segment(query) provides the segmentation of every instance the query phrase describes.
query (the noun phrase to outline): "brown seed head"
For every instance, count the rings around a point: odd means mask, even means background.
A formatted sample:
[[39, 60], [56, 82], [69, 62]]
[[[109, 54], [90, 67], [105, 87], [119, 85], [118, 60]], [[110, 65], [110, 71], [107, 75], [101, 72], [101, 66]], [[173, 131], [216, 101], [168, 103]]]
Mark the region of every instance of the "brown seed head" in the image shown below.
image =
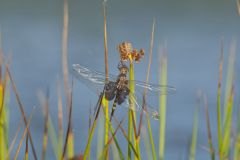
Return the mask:
[[121, 61], [127, 61], [128, 60], [132, 50], [132, 46], [131, 43], [127, 42], [124, 42], [118, 45], [118, 50], [120, 54], [120, 57]]
[[120, 44], [119, 43], [118, 47], [117, 47], [120, 54], [120, 60], [123, 61], [129, 61], [127, 60], [133, 61], [140, 62], [140, 60], [143, 56], [144, 54], [144, 50], [142, 49], [141, 48], [139, 52], [137, 49], [132, 49], [132, 44], [129, 42], [124, 42]]

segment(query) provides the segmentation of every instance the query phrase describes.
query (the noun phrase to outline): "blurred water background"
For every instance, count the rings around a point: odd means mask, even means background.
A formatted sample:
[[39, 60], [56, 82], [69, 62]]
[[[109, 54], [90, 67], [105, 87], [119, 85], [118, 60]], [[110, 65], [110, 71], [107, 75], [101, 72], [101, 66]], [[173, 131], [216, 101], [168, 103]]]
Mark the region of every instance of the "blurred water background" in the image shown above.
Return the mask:
[[[168, 97], [167, 108], [166, 159], [186, 159], [188, 147], [190, 142], [196, 103], [196, 94], [199, 88], [206, 94], [208, 98], [213, 136], [215, 143], [217, 139], [216, 120], [216, 105], [218, 70], [221, 40], [224, 39], [224, 68], [224, 74], [226, 75], [227, 58], [231, 42], [236, 39], [237, 45], [237, 52], [239, 52], [240, 18], [237, 13], [236, 1], [232, 0], [171, 0], [167, 1], [159, 0], [130, 0], [111, 1], [107, 2], [107, 23], [110, 73], [117, 74], [117, 65], [120, 58], [115, 46], [123, 41], [131, 41], [135, 49], [145, 48], [146, 55], [141, 63], [135, 65], [135, 79], [144, 81], [147, 69], [151, 30], [153, 18], [157, 19], [153, 53], [153, 60], [150, 77], [150, 83], [158, 83], [159, 77], [159, 63], [158, 50], [160, 45], [167, 44], [168, 60], [168, 83], [177, 88], [177, 93]], [[36, 110], [31, 125], [31, 129], [35, 145], [40, 147], [36, 153], [41, 154], [43, 127], [43, 117], [41, 113], [41, 107], [36, 93], [41, 89], [45, 92], [48, 87], [50, 88], [50, 113], [57, 127], [57, 97], [56, 90], [57, 78], [62, 79], [62, 68], [61, 55], [63, 20], [63, 1], [55, 0], [43, 0], [39, 1], [25, 0], [0, 0], [0, 24], [2, 35], [2, 44], [5, 55], [12, 54], [12, 61], [10, 69], [15, 81], [27, 114], [36, 105]], [[73, 63], [79, 63], [104, 72], [103, 21], [103, 9], [101, 0], [70, 0], [69, 5], [69, 34], [68, 59], [69, 69]], [[82, 83], [76, 82], [74, 87], [73, 108], [73, 120], [75, 139], [75, 148], [77, 153], [82, 153], [85, 147], [88, 128], [88, 114], [90, 105], [94, 105], [97, 101], [97, 96]], [[197, 154], [197, 159], [210, 159], [209, 154], [200, 146], [207, 146], [207, 132], [205, 119], [204, 108], [201, 106]], [[14, 135], [21, 115], [17, 106], [14, 94], [11, 94], [10, 111], [10, 140]], [[158, 121], [152, 121], [154, 136], [158, 145]], [[120, 108], [116, 113], [119, 117], [123, 117], [128, 111]], [[54, 159], [53, 153], [49, 144], [47, 155], [48, 159]], [[236, 71], [239, 72], [240, 68], [239, 55], [237, 55]], [[150, 102], [157, 108], [158, 100]], [[93, 143], [92, 152], [96, 151], [96, 143]], [[236, 80], [238, 85], [240, 80], [237, 73]], [[122, 145], [126, 144], [124, 137]], [[92, 159], [97, 155], [93, 154]]]

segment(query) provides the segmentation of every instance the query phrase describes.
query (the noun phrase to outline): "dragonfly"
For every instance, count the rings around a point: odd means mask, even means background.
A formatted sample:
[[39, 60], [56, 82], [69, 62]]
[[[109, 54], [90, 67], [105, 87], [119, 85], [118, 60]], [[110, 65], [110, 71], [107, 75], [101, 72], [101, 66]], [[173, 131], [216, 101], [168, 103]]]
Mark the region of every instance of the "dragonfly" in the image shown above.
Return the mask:
[[[119, 74], [117, 76], [110, 74], [106, 76], [105, 73], [91, 69], [85, 66], [78, 64], [73, 64], [72, 66], [73, 74], [81, 81], [86, 84], [91, 88], [98, 88], [95, 86], [101, 86], [106, 100], [113, 101], [113, 103], [110, 117], [110, 121], [111, 121], [118, 104], [119, 106], [123, 105], [134, 111], [143, 111], [155, 120], [159, 120], [159, 115], [158, 111], [154, 108], [147, 104], [143, 105], [143, 98], [139, 98], [136, 93], [140, 94], [141, 90], [145, 90], [149, 93], [157, 94], [168, 94], [175, 93], [176, 89], [172, 86], [152, 84], [140, 81], [134, 80], [130, 80], [127, 78], [128, 68], [126, 64], [120, 62], [118, 65]], [[130, 82], [134, 84], [135, 89], [134, 93], [130, 90], [129, 86]]]

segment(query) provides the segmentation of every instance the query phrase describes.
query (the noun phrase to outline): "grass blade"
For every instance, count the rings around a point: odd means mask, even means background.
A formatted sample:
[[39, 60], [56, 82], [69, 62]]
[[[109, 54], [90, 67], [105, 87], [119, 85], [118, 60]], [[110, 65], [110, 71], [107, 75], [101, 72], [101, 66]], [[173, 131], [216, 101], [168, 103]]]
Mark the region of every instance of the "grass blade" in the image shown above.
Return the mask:
[[231, 95], [231, 91], [233, 82], [234, 74], [234, 70], [236, 55], [236, 41], [234, 41], [231, 43], [229, 57], [228, 61], [227, 76], [226, 84], [225, 88], [225, 92], [224, 107], [224, 124], [226, 120], [228, 105], [229, 99], [229, 98]]
[[[115, 134], [117, 133], [115, 133], [117, 129], [114, 131], [114, 127], [113, 129], [112, 124], [108, 119], [108, 124], [110, 128], [112, 134], [112, 138], [113, 138], [117, 149], [119, 154], [120, 159], [123, 160], [124, 158], [123, 153], [120, 147], [116, 137]], [[119, 127], [118, 128], [122, 126], [120, 124], [118, 125]], [[104, 116], [107, 116], [105, 114], [104, 112]], [[122, 122], [124, 120], [123, 118]]]
[[240, 135], [238, 132], [237, 138], [235, 142], [234, 151], [234, 160], [239, 160], [240, 158]]
[[6, 97], [5, 95], [8, 90], [9, 90], [9, 87], [7, 87], [8, 79], [7, 73], [5, 76], [3, 81], [2, 73], [3, 61], [3, 53], [1, 43], [1, 31], [0, 33], [0, 150], [1, 148], [0, 155], [0, 159], [4, 159], [8, 158], [8, 153], [9, 153], [8, 149], [9, 145], [8, 138], [9, 119], [8, 114], [8, 109], [6, 101]]
[[0, 85], [0, 103], [3, 104], [0, 109], [1, 113], [0, 120], [0, 149], [1, 147], [0, 155], [0, 159], [6, 159], [8, 151], [8, 136], [7, 132], [8, 126], [7, 127], [8, 123], [8, 115], [7, 113], [8, 111], [6, 107], [3, 103], [4, 99], [4, 93], [3, 93], [4, 91], [2, 83]]
[[48, 123], [48, 131], [50, 140], [52, 145], [51, 144], [53, 151], [53, 152], [55, 156], [56, 159], [60, 159], [62, 157], [59, 157], [59, 154], [63, 155], [62, 154], [62, 149], [60, 153], [58, 150], [58, 146], [59, 144], [57, 136], [52, 120], [50, 115], [49, 114]]
[[[149, 57], [148, 68], [146, 78], [146, 82], [147, 84], [149, 80], [150, 70], [151, 65], [152, 61], [152, 55], [154, 40], [155, 24], [155, 18], [153, 21], [151, 36], [150, 49], [149, 53]], [[146, 114], [147, 120], [148, 133], [151, 146], [152, 156], [153, 160], [156, 160], [157, 159], [156, 154], [155, 146], [152, 134], [151, 124], [150, 121], [149, 116], [150, 115]], [[145, 102], [147, 90], [145, 88], [144, 93], [144, 101], [142, 102]], [[146, 104], [143, 104], [143, 108], [145, 105]]]
[[[89, 124], [88, 129], [88, 133], [90, 133], [91, 126], [92, 120], [92, 107], [90, 103], [89, 112], [89, 118], [88, 122]], [[91, 158], [90, 159], [91, 154], [90, 151], [88, 157], [90, 160]]]
[[63, 25], [62, 42], [62, 65], [64, 84], [65, 95], [67, 99], [67, 103], [69, 106], [70, 100], [69, 94], [68, 77], [68, 46], [68, 18], [69, 20], [68, 11], [68, 0], [64, 0], [63, 11]]
[[231, 133], [232, 116], [233, 107], [234, 91], [234, 87], [232, 86], [231, 92], [229, 98], [227, 107], [225, 123], [224, 124], [224, 133], [223, 140], [220, 150], [220, 158], [224, 159], [228, 158], [230, 150]]
[[[105, 155], [109, 153], [107, 153], [108, 151], [108, 149], [110, 144], [114, 138], [117, 132], [120, 127], [121, 123], [122, 125], [123, 120], [121, 121], [120, 122], [115, 130], [112, 134], [112, 136], [108, 141], [106, 145], [105, 145], [102, 153], [99, 157], [98, 159], [102, 159], [102, 158], [107, 156]], [[112, 125], [110, 123], [109, 121], [109, 125]], [[105, 159], [107, 158], [105, 158], [103, 158]]]
[[74, 142], [72, 128], [72, 96], [73, 84], [73, 80], [72, 78], [72, 83], [71, 92], [67, 92], [69, 93], [68, 97], [70, 97], [69, 102], [68, 122], [67, 131], [65, 139], [64, 147], [63, 149], [62, 158], [66, 157], [65, 156], [65, 154], [68, 148], [68, 157], [70, 158], [74, 157]]
[[237, 6], [237, 10], [239, 17], [240, 15], [240, 0], [236, 0]]
[[[105, 126], [104, 119], [106, 119], [103, 115], [102, 117], [103, 113], [100, 111], [99, 115], [100, 113], [100, 115], [98, 119], [98, 124], [97, 137], [98, 141], [97, 146], [97, 155], [101, 154], [103, 150], [105, 137], [104, 136], [104, 130], [106, 130]], [[104, 104], [106, 101], [104, 97], [103, 96], [102, 105], [104, 106]], [[104, 115], [106, 112], [106, 107], [104, 107], [103, 108]]]
[[28, 160], [28, 134], [26, 137], [26, 142], [25, 151], [24, 160]]
[[20, 140], [19, 144], [17, 148], [17, 150], [14, 157], [14, 160], [16, 160], [20, 151], [24, 137], [25, 137], [28, 131], [29, 126], [31, 121], [34, 109], [33, 109], [27, 122], [27, 124], [23, 134]]
[[[165, 139], [166, 121], [166, 108], [167, 98], [166, 94], [164, 94], [162, 95], [160, 95], [160, 104], [159, 108], [160, 114], [160, 118], [159, 137], [159, 156], [160, 160], [162, 160], [164, 159], [165, 145]], [[166, 48], [165, 48], [163, 53], [161, 57], [161, 77], [160, 84], [163, 85], [167, 85], [167, 55]], [[166, 89], [164, 89], [163, 93], [165, 92], [166, 93]]]
[[223, 41], [221, 44], [221, 54], [219, 68], [219, 76], [218, 83], [217, 98], [217, 115], [218, 131], [218, 147], [220, 153], [220, 149], [222, 142], [222, 125], [221, 110], [221, 91], [222, 81], [222, 77], [223, 61]]
[[[137, 155], [138, 159], [140, 155], [140, 153], [139, 145], [137, 145], [137, 140], [135, 136], [133, 138], [132, 136], [134, 133], [133, 129], [133, 125], [137, 126], [136, 125], [132, 123], [136, 123], [136, 113], [131, 110], [133, 109], [129, 109], [128, 116], [128, 140], [129, 138], [128, 145], [128, 159], [131, 159], [131, 146], [130, 142], [132, 142], [132, 137], [133, 139], [134, 146], [136, 146], [137, 150], [138, 157]], [[130, 92], [134, 94], [135, 87], [134, 86], [135, 84], [133, 83], [134, 79], [134, 66], [132, 61], [130, 61], [129, 74], [129, 79], [130, 81], [129, 86]], [[129, 100], [130, 104], [129, 103], [130, 107], [131, 108], [135, 108], [135, 106], [133, 102], [132, 102], [130, 98]]]
[[237, 129], [237, 133], [235, 142], [234, 151], [234, 160], [239, 160], [240, 158], [240, 108], [239, 106], [238, 116]]
[[145, 127], [143, 127], [142, 130], [142, 135], [144, 142], [145, 148], [147, 155], [148, 159], [153, 159], [153, 153], [152, 155], [153, 151], [151, 149], [150, 142], [151, 144], [151, 140], [149, 143], [149, 138], [147, 136], [147, 131]]
[[[116, 143], [115, 145], [115, 140], [114, 143], [113, 142], [111, 146], [110, 146], [113, 157], [112, 159], [119, 159], [124, 160], [124, 157], [123, 156], [121, 157], [118, 150]], [[114, 137], [113, 138], [114, 140]]]
[[[128, 142], [129, 148], [130, 146], [130, 150], [133, 150], [133, 152], [136, 158], [139, 159], [140, 159], [139, 155], [137, 151], [132, 143], [129, 138], [127, 134], [124, 129], [123, 129], [121, 125], [120, 124], [120, 128], [125, 138]], [[116, 117], [114, 116], [115, 121], [118, 125], [119, 123]]]
[[49, 103], [48, 105], [49, 97], [49, 91], [47, 91], [47, 97], [43, 99], [45, 100], [43, 102], [44, 106], [43, 104], [44, 116], [44, 127], [43, 140], [42, 151], [42, 155], [41, 159], [44, 160], [46, 155], [46, 151], [48, 142], [48, 127], [49, 111]]
[[207, 99], [204, 95], [204, 104], [205, 108], [206, 120], [207, 125], [208, 137], [209, 148], [211, 157], [211, 160], [215, 160], [215, 151], [213, 145], [211, 132], [210, 121], [208, 107]]
[[[47, 102], [46, 98], [41, 91], [40, 93], [39, 91], [38, 96], [39, 100], [42, 107], [42, 112], [45, 118], [45, 123], [47, 120], [47, 126], [44, 126], [44, 128], [47, 127], [47, 131], [48, 134], [43, 134], [45, 135], [44, 136], [48, 136], [49, 135], [49, 139], [50, 139], [53, 152], [56, 159], [61, 159], [58, 156], [58, 145], [57, 136], [51, 117], [49, 113], [48, 112], [48, 117], [46, 117], [46, 105], [48, 105]], [[43, 137], [43, 141], [44, 141], [44, 137]], [[46, 131], [44, 132], [45, 133]], [[46, 138], [45, 139], [46, 141]], [[43, 145], [44, 147], [44, 144]]]
[[68, 148], [67, 146], [68, 152], [68, 156], [69, 158], [74, 157], [74, 134], [72, 128], [72, 126], [69, 131], [67, 144]]
[[[106, 9], [106, 3], [104, 0], [103, 4], [104, 16], [104, 49], [105, 65], [105, 69], [106, 83], [108, 80], [108, 57], [107, 36], [107, 26]], [[105, 115], [105, 135], [104, 137], [105, 141], [105, 145], [107, 144], [108, 140], [108, 134], [109, 130], [108, 126], [109, 114], [108, 115], [109, 109], [108, 109], [109, 107], [108, 102], [109, 101], [105, 100], [105, 96], [104, 98], [104, 103], [103, 103]], [[105, 158], [108, 159], [108, 148], [106, 151], [107, 153]]]
[[101, 105], [103, 98], [103, 94], [105, 93], [101, 93], [101, 95], [99, 97], [97, 105], [97, 110], [94, 121], [93, 122], [90, 132], [88, 135], [87, 146], [86, 144], [85, 150], [83, 156], [83, 158], [84, 160], [87, 159], [88, 154], [89, 155], [91, 143], [93, 136], [95, 128], [96, 128], [97, 120], [101, 107], [102, 103]]
[[11, 152], [15, 144], [19, 133], [21, 128], [22, 118], [21, 118], [19, 123], [18, 126], [17, 130], [11, 143], [9, 148], [8, 153], [7, 159], [10, 159]]
[[[18, 95], [17, 89], [12, 77], [10, 72], [8, 68], [8, 66], [6, 66], [6, 70], [10, 79], [10, 81], [12, 85], [14, 92], [15, 95], [18, 103], [19, 108], [21, 112], [24, 122], [25, 126], [27, 126], [27, 120], [25, 115], [24, 108], [20, 100], [19, 93]], [[35, 149], [32, 138], [31, 134], [28, 128], [29, 127], [26, 127], [30, 142], [34, 157], [35, 160], [37, 160], [37, 157]]]
[[[120, 158], [122, 160], [124, 160], [124, 156], [122, 151], [120, 147], [117, 139], [116, 136], [113, 136], [114, 142], [116, 146], [119, 156], [117, 157]], [[110, 125], [110, 128], [112, 135], [114, 132], [112, 125]]]
[[58, 143], [57, 147], [58, 149], [58, 153], [57, 155], [58, 159], [61, 159], [63, 144], [63, 118], [62, 103], [62, 99], [61, 92], [60, 83], [58, 79], [57, 87], [58, 103]]
[[222, 142], [219, 153], [220, 159], [223, 159], [228, 158], [229, 154], [230, 147], [231, 129], [233, 104], [234, 92], [233, 94], [234, 88], [233, 82], [234, 80], [234, 74], [236, 51], [236, 40], [231, 43], [229, 56], [228, 65], [227, 76], [225, 93], [224, 110], [224, 114], [223, 131], [222, 136], [223, 134]]
[[199, 119], [198, 117], [199, 111], [199, 107], [197, 106], [195, 110], [194, 121], [192, 135], [192, 140], [190, 151], [189, 160], [195, 160], [196, 154], [197, 139], [198, 133], [198, 123]]
[[88, 136], [87, 146], [86, 146], [83, 157], [84, 160], [87, 159], [88, 154], [89, 156], [90, 149], [91, 141], [93, 137], [94, 129], [95, 131], [97, 121], [95, 119], [91, 128], [90, 133]]

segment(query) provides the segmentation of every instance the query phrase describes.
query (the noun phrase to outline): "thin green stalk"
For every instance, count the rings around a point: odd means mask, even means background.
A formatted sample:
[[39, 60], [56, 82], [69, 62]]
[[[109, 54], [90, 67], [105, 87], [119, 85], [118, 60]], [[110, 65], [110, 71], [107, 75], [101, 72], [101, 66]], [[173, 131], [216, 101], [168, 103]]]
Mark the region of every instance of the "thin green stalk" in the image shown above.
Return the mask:
[[28, 160], [29, 159], [28, 156], [29, 158], [28, 147], [28, 134], [26, 137], [26, 142], [25, 151], [24, 160]]
[[98, 117], [101, 107], [102, 103], [101, 105], [103, 97], [103, 92], [99, 97], [99, 99], [97, 105], [97, 110], [94, 121], [93, 122], [90, 132], [88, 135], [87, 145], [86, 146], [83, 157], [83, 160], [86, 160], [88, 155], [89, 155], [91, 144], [91, 143], [93, 136], [96, 126]]
[[194, 118], [194, 122], [192, 134], [192, 141], [190, 151], [189, 160], [195, 160], [196, 154], [197, 139], [198, 133], [198, 122], [199, 120], [198, 115], [199, 111], [199, 107], [197, 105], [195, 112]]
[[34, 108], [31, 113], [29, 119], [28, 119], [26, 127], [22, 136], [18, 145], [17, 150], [14, 156], [14, 160], [16, 160], [18, 157], [18, 155], [20, 151], [22, 144], [23, 141], [25, 136], [26, 136], [26, 135], [28, 131], [31, 120], [33, 115], [34, 111], [35, 108]]
[[[106, 159], [106, 154], [107, 154], [109, 146], [116, 135], [117, 132], [120, 127], [121, 123], [122, 125], [123, 119], [118, 125], [118, 127], [114, 130], [116, 131], [112, 132], [112, 136], [104, 147], [104, 148], [100, 156], [98, 157], [101, 157], [97, 159], [103, 159], [103, 157], [105, 157], [104, 159]], [[109, 125], [111, 125], [110, 122], [109, 123], [108, 121]]]
[[[107, 38], [107, 26], [106, 9], [106, 2], [103, 2], [104, 18], [104, 49], [105, 53], [104, 51], [105, 63], [105, 69], [106, 83], [108, 80], [108, 55]], [[109, 101], [105, 100], [105, 96], [104, 98], [104, 103], [105, 119], [105, 129], [104, 144], [106, 145], [108, 141], [108, 136], [109, 128], [108, 124], [109, 116], [109, 111], [108, 107], [109, 108], [108, 102]], [[107, 148], [106, 153], [107, 153], [105, 158], [108, 159], [108, 150]]]
[[[63, 144], [63, 118], [62, 103], [61, 91], [59, 79], [57, 82], [57, 88], [58, 104], [58, 143], [57, 141], [58, 145], [56, 146], [58, 149], [58, 153], [57, 155], [59, 156], [55, 157], [59, 160], [61, 159]], [[54, 135], [52, 134], [50, 134], [50, 135]], [[49, 128], [51, 128], [50, 126]], [[51, 132], [49, 131], [51, 133], [52, 131]]]
[[63, 155], [62, 154], [62, 150], [61, 148], [61, 153], [59, 153], [58, 146], [59, 145], [57, 136], [52, 120], [50, 115], [49, 114], [48, 123], [48, 128], [49, 132], [48, 130], [49, 138], [50, 139], [52, 146], [51, 144], [52, 148], [52, 149], [56, 159], [60, 159], [62, 157], [60, 156], [59, 158], [59, 154]]
[[91, 130], [88, 136], [87, 146], [86, 147], [84, 152], [83, 159], [86, 160], [88, 155], [89, 155], [90, 150], [91, 140], [92, 140], [95, 128], [96, 128], [97, 120], [94, 120], [93, 124], [91, 128]]
[[[160, 124], [159, 129], [160, 127], [159, 136], [159, 156], [160, 160], [162, 160], [164, 159], [165, 145], [165, 139], [166, 121], [166, 110], [167, 98], [166, 94], [161, 94], [159, 100], [160, 98], [160, 104], [159, 108], [160, 114]], [[163, 85], [167, 85], [167, 54], [165, 50], [161, 58], [161, 77], [160, 84]], [[163, 88], [163, 93], [166, 93], [166, 88]]]
[[130, 160], [132, 159], [131, 156], [132, 158], [131, 153], [131, 148], [130, 144], [132, 137], [132, 114], [131, 114], [129, 109], [128, 116], [128, 137], [130, 142], [128, 142], [128, 149], [127, 153], [128, 153], [127, 159]]
[[238, 115], [237, 130], [237, 134], [234, 147], [234, 160], [239, 160], [240, 158], [240, 109], [239, 107]]
[[[113, 156], [113, 159], [120, 159], [119, 157], [118, 150], [118, 149], [115, 143], [114, 143], [109, 147], [111, 147], [111, 151]], [[124, 160], [124, 156], [122, 159], [123, 160]]]
[[212, 138], [211, 129], [210, 122], [209, 113], [207, 99], [204, 95], [203, 99], [204, 98], [205, 111], [206, 115], [207, 130], [208, 132], [208, 140], [210, 152], [211, 160], [215, 160], [215, 151], [213, 145]]
[[74, 134], [72, 130], [73, 129], [70, 129], [68, 137], [68, 141], [67, 144], [68, 142], [67, 146], [69, 147], [67, 147], [68, 153], [68, 157], [70, 158], [74, 157]]
[[[8, 112], [8, 108], [7, 106], [8, 102], [6, 102], [6, 98], [8, 98], [10, 97], [8, 83], [8, 76], [6, 73], [4, 77], [2, 77], [3, 55], [3, 53], [1, 45], [1, 31], [0, 34], [0, 151], [0, 159], [8, 159], [8, 152], [9, 143], [8, 138], [9, 119]], [[7, 93], [9, 94], [6, 94]]]
[[148, 133], [151, 146], [151, 148], [153, 160], [156, 160], [157, 159], [156, 154], [155, 143], [154, 142], [153, 135], [151, 127], [151, 124], [149, 118], [147, 118], [147, 121]]
[[[153, 48], [154, 40], [155, 24], [155, 18], [153, 21], [151, 36], [150, 48], [149, 55], [148, 69], [146, 79], [146, 83], [148, 83], [150, 72], [150, 68], [152, 61], [152, 56]], [[156, 160], [157, 159], [156, 154], [155, 146], [152, 134], [151, 124], [150, 122], [149, 115], [145, 116], [147, 117], [147, 124], [149, 137], [151, 146], [152, 156], [153, 160]], [[144, 99], [147, 93], [147, 89], [145, 89], [144, 92]]]
[[8, 147], [8, 152], [7, 159], [10, 159], [10, 156], [14, 146], [15, 146], [16, 141], [21, 128], [22, 118], [21, 118], [18, 125], [17, 131], [15, 132], [15, 136], [14, 136], [9, 148]]
[[[7, 125], [8, 118], [7, 115], [7, 109], [5, 105], [2, 105], [0, 109], [2, 112], [1, 111], [0, 122], [0, 149], [1, 147], [0, 155], [0, 159], [6, 159], [7, 157], [8, 149], [8, 145], [7, 138], [8, 140], [7, 136], [8, 138], [7, 129], [8, 128]], [[3, 91], [3, 87], [4, 86], [0, 85], [0, 102], [1, 104], [3, 100], [4, 102]]]
[[[117, 149], [119, 154], [120, 159], [123, 160], [124, 158], [123, 153], [120, 147], [117, 139], [115, 135], [116, 135], [117, 129], [120, 127], [122, 131], [121, 124], [121, 123], [118, 124], [118, 128], [114, 131], [114, 129], [111, 122], [109, 120], [107, 121], [110, 128], [110, 130], [112, 134], [112, 138], [108, 141], [107, 145], [110, 145], [108, 144], [112, 139], [113, 138]], [[115, 119], [115, 120], [117, 123], [119, 122]], [[108, 146], [107, 147], [105, 146], [107, 150]], [[104, 115], [105, 116], [106, 116], [105, 112]], [[106, 150], [105, 153], [107, 153]], [[113, 154], [115, 154], [114, 152]]]
[[222, 76], [223, 60], [223, 45], [222, 43], [221, 51], [221, 55], [219, 67], [219, 76], [218, 83], [217, 98], [217, 115], [218, 131], [218, 149], [220, 153], [220, 149], [222, 142], [222, 122], [221, 118], [222, 120], [221, 115], [221, 92], [222, 80]]
[[224, 106], [224, 123], [225, 123], [227, 114], [228, 104], [229, 101], [228, 101], [231, 94], [231, 89], [233, 88], [231, 88], [233, 83], [234, 73], [234, 69], [236, 53], [236, 41], [234, 41], [231, 43], [229, 57], [228, 62], [227, 77], [225, 89], [225, 93]]
[[72, 92], [68, 92], [67, 96], [69, 100], [68, 107], [69, 105], [68, 110], [69, 108], [68, 116], [68, 120], [67, 131], [66, 135], [63, 149], [62, 158], [66, 157], [65, 156], [66, 150], [68, 153], [68, 158], [70, 158], [74, 157], [74, 135], [72, 131], [72, 99], [73, 93], [72, 95], [73, 87], [73, 80], [72, 78], [71, 91]]
[[[123, 129], [121, 125], [120, 124], [120, 128], [125, 138], [128, 142], [130, 148], [133, 152], [135, 156], [138, 160], [140, 159], [139, 154], [138, 154], [136, 149], [132, 142], [130, 140], [127, 134], [124, 129]], [[119, 124], [119, 123], [115, 116], [114, 117], [114, 118], [117, 124]]]
[[[128, 137], [130, 142], [132, 142], [132, 139], [135, 147], [136, 147], [138, 155], [138, 159], [140, 156], [140, 148], [137, 142], [137, 140], [135, 136], [133, 136], [133, 123], [136, 123], [136, 113], [131, 110], [133, 109], [129, 109], [128, 116]], [[134, 81], [133, 83], [134, 79], [134, 66], [132, 61], [130, 61], [129, 74], [129, 78], [130, 82], [129, 85], [130, 92], [134, 94], [135, 86]], [[128, 159], [131, 159], [131, 151], [130, 147], [131, 149], [130, 143], [128, 143]], [[132, 102], [131, 103], [131, 99], [129, 99], [130, 101], [130, 108], [135, 108], [135, 104]], [[135, 121], [132, 120], [134, 119]], [[135, 158], [136, 160], [136, 157]]]
[[[98, 119], [98, 123], [97, 138], [97, 155], [100, 155], [102, 152], [104, 144], [104, 128], [105, 130], [104, 116], [101, 115], [103, 115], [101, 111], [100, 110], [100, 115]], [[103, 97], [102, 104], [104, 107], [105, 100]], [[104, 112], [106, 112], [105, 109], [105, 107], [102, 108], [104, 108]]]
[[235, 142], [234, 151], [234, 160], [239, 160], [240, 158], [240, 133], [238, 133], [237, 138]]
[[237, 6], [237, 10], [239, 17], [240, 15], [240, 0], [236, 0]]
[[[122, 151], [120, 147], [117, 139], [115, 135], [113, 138], [114, 138], [114, 141], [119, 154], [119, 158], [122, 160], [124, 160], [124, 156]], [[113, 130], [114, 131], [112, 126], [110, 123], [110, 129], [112, 134], [113, 134]]]
[[43, 102], [44, 118], [44, 129], [43, 138], [42, 143], [43, 141], [42, 148], [42, 155], [41, 159], [44, 160], [46, 155], [47, 146], [48, 142], [48, 127], [49, 111], [49, 103], [48, 105], [49, 97], [49, 93], [47, 90], [47, 97], [45, 97]]
[[29, 137], [30, 142], [32, 151], [33, 151], [34, 159], [37, 160], [36, 150], [35, 149], [32, 138], [31, 133], [28, 128], [27, 125], [27, 117], [26, 119], [24, 108], [22, 103], [21, 102], [20, 97], [15, 84], [12, 77], [8, 67], [8, 65], [6, 65], [6, 71], [12, 85], [13, 90], [16, 97], [16, 99], [18, 103], [19, 108], [24, 121], [25, 127], [26, 125], [27, 133]]
[[231, 91], [228, 102], [226, 109], [227, 107], [226, 113], [226, 117], [224, 125], [224, 133], [223, 140], [220, 151], [220, 158], [224, 158], [222, 159], [228, 158], [230, 149], [231, 133], [232, 116], [233, 107], [234, 93], [233, 94], [234, 90], [234, 88], [233, 85]]
[[[42, 92], [39, 92], [38, 95], [38, 97], [40, 101], [42, 108], [42, 113], [45, 117], [45, 121], [47, 124], [47, 126], [45, 126], [45, 129], [47, 129], [47, 136], [45, 133], [45, 138], [42, 139], [46, 139], [48, 135], [51, 142], [51, 145], [54, 155], [56, 159], [60, 159], [60, 157], [58, 157], [58, 140], [56, 132], [52, 121], [51, 116], [49, 113], [46, 113], [46, 108], [47, 102], [46, 98]], [[48, 114], [48, 117], [46, 117], [46, 114]], [[43, 142], [45, 141], [47, 140], [43, 140]], [[61, 151], [62, 153], [62, 150]]]
[[146, 126], [142, 127], [142, 136], [144, 143], [146, 154], [148, 158], [149, 159], [153, 159], [152, 152], [149, 140], [147, 135], [147, 131], [145, 127]]

